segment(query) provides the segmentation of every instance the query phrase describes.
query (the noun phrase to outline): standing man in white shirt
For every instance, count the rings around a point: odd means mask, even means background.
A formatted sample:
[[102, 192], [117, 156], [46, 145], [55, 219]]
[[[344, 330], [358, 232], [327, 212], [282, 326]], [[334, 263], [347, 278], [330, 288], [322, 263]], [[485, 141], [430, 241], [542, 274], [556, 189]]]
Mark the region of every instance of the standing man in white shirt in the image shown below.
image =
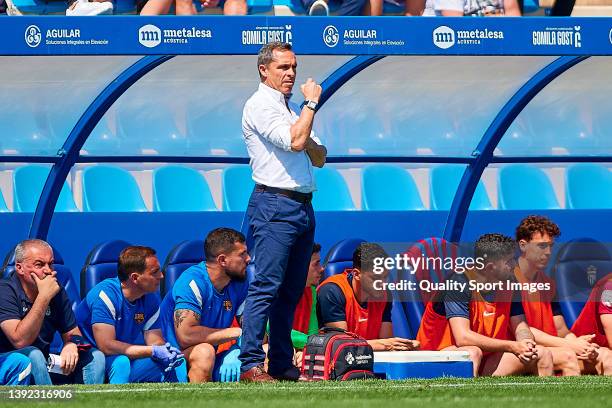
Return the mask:
[[[290, 336], [295, 308], [304, 288], [314, 240], [315, 219], [311, 201], [315, 185], [312, 166], [321, 167], [325, 164], [327, 150], [311, 130], [322, 88], [310, 78], [300, 87], [306, 101], [299, 115], [290, 109], [289, 102], [296, 77], [297, 61], [289, 43], [273, 42], [263, 46], [259, 53], [257, 63], [261, 82], [258, 89], [245, 104], [242, 120], [243, 135], [249, 153], [255, 187], [250, 199], [247, 211], [249, 226], [247, 241], [255, 267], [255, 276], [250, 285], [244, 308], [240, 359], [241, 363], [241, 380], [261, 382], [279, 380], [297, 380], [300, 372], [292, 363], [293, 349]], [[263, 367], [265, 356], [262, 345], [268, 319], [270, 324], [268, 374]]]

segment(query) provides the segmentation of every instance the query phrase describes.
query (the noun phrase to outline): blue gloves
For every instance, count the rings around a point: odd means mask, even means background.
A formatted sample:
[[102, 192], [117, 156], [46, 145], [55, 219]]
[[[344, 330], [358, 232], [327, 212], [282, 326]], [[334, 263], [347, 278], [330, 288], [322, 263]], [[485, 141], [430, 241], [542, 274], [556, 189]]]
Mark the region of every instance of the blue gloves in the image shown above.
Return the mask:
[[224, 357], [221, 365], [219, 371], [219, 382], [238, 382], [240, 378], [240, 373], [241, 363], [238, 357], [240, 353], [240, 348], [231, 348]]
[[163, 345], [156, 345], [152, 346], [152, 354], [151, 358], [154, 361], [163, 368], [164, 368], [164, 372], [168, 372], [181, 365], [184, 361], [183, 355], [180, 350], [175, 347], [171, 346], [170, 343], [167, 343]]

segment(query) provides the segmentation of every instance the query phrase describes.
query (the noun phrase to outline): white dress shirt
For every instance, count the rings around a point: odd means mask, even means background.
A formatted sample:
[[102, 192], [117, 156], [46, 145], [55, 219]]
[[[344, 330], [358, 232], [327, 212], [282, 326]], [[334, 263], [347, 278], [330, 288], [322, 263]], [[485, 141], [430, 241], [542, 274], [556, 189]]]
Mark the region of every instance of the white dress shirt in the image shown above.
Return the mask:
[[[260, 82], [258, 90], [248, 99], [244, 107], [242, 119], [242, 130], [250, 160], [253, 180], [257, 183], [272, 187], [281, 188], [306, 193], [313, 192], [316, 188], [313, 172], [313, 167], [309, 157], [305, 151], [291, 151], [291, 139], [290, 128], [299, 118], [291, 105], [291, 110], [286, 106], [284, 94]], [[312, 131], [310, 136], [316, 143], [322, 144]]]

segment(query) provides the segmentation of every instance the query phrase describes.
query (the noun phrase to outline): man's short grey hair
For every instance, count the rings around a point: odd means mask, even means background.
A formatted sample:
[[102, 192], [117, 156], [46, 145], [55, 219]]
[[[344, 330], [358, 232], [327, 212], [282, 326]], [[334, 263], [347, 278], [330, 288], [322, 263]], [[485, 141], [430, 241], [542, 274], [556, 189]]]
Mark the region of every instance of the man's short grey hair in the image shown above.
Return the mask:
[[20, 263], [24, 261], [26, 250], [31, 246], [38, 246], [43, 247], [53, 252], [52, 248], [46, 241], [38, 239], [27, 239], [29, 240], [24, 240], [18, 243], [14, 251], [15, 259], [15, 263]]
[[[273, 50], [286, 51], [292, 51], [292, 46], [288, 43], [278, 41], [274, 41], [266, 44], [261, 48], [258, 54], [257, 66], [259, 71], [259, 66], [261, 65], [268, 66], [273, 59]], [[260, 75], [261, 78], [261, 72]]]

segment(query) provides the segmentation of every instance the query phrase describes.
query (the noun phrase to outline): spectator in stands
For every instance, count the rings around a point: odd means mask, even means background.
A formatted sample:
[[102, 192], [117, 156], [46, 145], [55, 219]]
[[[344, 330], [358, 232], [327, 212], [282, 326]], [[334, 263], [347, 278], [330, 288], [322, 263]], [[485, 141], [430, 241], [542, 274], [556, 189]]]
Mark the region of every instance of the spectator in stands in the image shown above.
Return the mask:
[[241, 327], [232, 327], [232, 323], [241, 308], [247, 293], [246, 266], [250, 260], [245, 243], [245, 238], [240, 232], [227, 228], [219, 228], [210, 232], [205, 240], [205, 261], [184, 271], [164, 298], [161, 309], [162, 329], [164, 336], [172, 345], [181, 349], [187, 362], [188, 376], [190, 382], [198, 383], [212, 381], [238, 381], [240, 373], [239, 345], [235, 344], [228, 349], [221, 352], [219, 346], [230, 341], [237, 340], [242, 334]]
[[[587, 336], [589, 337], [594, 336], [591, 341], [600, 346], [599, 351], [600, 356], [603, 352], [609, 355], [612, 344], [612, 272], [599, 281], [594, 287], [588, 300], [584, 308], [574, 324], [571, 331], [575, 336], [582, 337]], [[606, 375], [612, 375], [612, 361], [609, 357], [602, 360], [602, 369], [598, 369], [598, 373]]]
[[[139, 13], [142, 15], [159, 15], [168, 14], [172, 5], [175, 4], [175, 11], [176, 15], [194, 15], [198, 13], [192, 0], [148, 0]], [[200, 0], [204, 8], [209, 8], [222, 7], [224, 15], [247, 15], [247, 7], [246, 0]]]
[[432, 15], [449, 17], [454, 16], [521, 16], [519, 5], [517, 0], [427, 0], [424, 15]]
[[[536, 344], [534, 336], [525, 320], [525, 314], [520, 300], [506, 286], [506, 282], [511, 278], [515, 265], [515, 242], [512, 238], [498, 234], [485, 234], [476, 241], [474, 251], [474, 261], [481, 260], [482, 267], [460, 273], [453, 273], [443, 282], [448, 286], [446, 290], [436, 294], [434, 300], [427, 303], [426, 308], [417, 337], [424, 350], [461, 350], [468, 351], [474, 364], [474, 374], [501, 376], [528, 374], [548, 376], [553, 374], [552, 354], [547, 348]], [[470, 282], [490, 285], [501, 284], [503, 290], [476, 291], [470, 289]]]
[[[399, 0], [368, 0], [365, 5], [363, 12], [363, 15], [372, 16], [381, 16], [383, 13], [384, 5], [385, 1], [395, 5], [400, 6], [402, 2]], [[425, 0], [406, 0], [404, 3], [406, 16], [422, 16], [425, 6]]]
[[88, 0], [68, 0], [68, 6], [66, 10], [66, 16], [90, 16], [112, 14], [113, 12], [113, 4], [111, 1], [97, 0], [90, 1]]
[[387, 252], [379, 245], [372, 243], [361, 243], [353, 254], [353, 267], [340, 274], [329, 277], [319, 285], [317, 296], [317, 315], [320, 325], [326, 327], [340, 328], [357, 334], [365, 338], [375, 351], [391, 351], [414, 350], [419, 348], [419, 341], [394, 337], [391, 319], [391, 309], [392, 303], [386, 291], [376, 289], [373, 281], [380, 279], [384, 282], [388, 273], [376, 274], [374, 270], [375, 259], [388, 258]]
[[119, 257], [117, 271], [118, 278], [109, 278], [101, 282], [91, 289], [84, 300], [78, 306], [76, 312], [78, 324], [88, 341], [103, 352], [106, 357], [106, 373], [109, 383], [116, 384], [139, 382], [177, 382], [177, 377], [174, 369], [184, 361], [179, 350], [165, 342], [161, 332], [159, 314], [160, 298], [158, 292], [160, 282], [163, 277], [158, 260], [152, 248], [139, 246], [129, 246], [122, 251]]
[[565, 375], [594, 374], [612, 374], [612, 355], [607, 347], [600, 347], [594, 342], [595, 330], [578, 336], [568, 329], [559, 304], [555, 297], [555, 290], [554, 281], [546, 275], [545, 271], [550, 259], [555, 238], [560, 235], [560, 229], [553, 221], [543, 216], [528, 216], [522, 220], [516, 230], [516, 239], [520, 250], [520, 254], [515, 272], [515, 277], [519, 283], [534, 284], [547, 284], [551, 290], [541, 290], [536, 292], [522, 291], [522, 302], [527, 321], [538, 344], [548, 347], [552, 353], [555, 370], [559, 370]]
[[[361, 15], [366, 5], [367, 0], [339, 0], [340, 6], [336, 13], [338, 16], [357, 16]], [[302, 4], [310, 16], [327, 16], [330, 14], [327, 0], [302, 0]], [[380, 0], [381, 7], [382, 9], [382, 0]]]
[[[241, 356], [242, 368], [241, 381], [273, 381], [273, 378], [298, 381], [299, 371], [293, 364], [293, 349], [290, 336], [295, 308], [304, 290], [314, 240], [315, 218], [311, 202], [314, 189], [313, 166], [322, 167], [325, 163], [327, 151], [312, 130], [316, 107], [322, 91], [321, 86], [310, 78], [300, 87], [306, 102], [299, 115], [288, 106], [296, 76], [297, 60], [289, 43], [271, 42], [261, 47], [257, 62], [260, 79], [258, 90], [251, 96], [244, 106], [242, 120], [243, 137], [246, 144], [256, 188], [252, 192], [247, 211], [249, 226], [249, 248], [254, 259], [255, 273], [245, 305]], [[265, 372], [263, 366], [266, 355], [262, 347], [266, 324], [270, 321], [270, 334], [269, 371]]]
[[[98, 384], [104, 381], [104, 355], [85, 341], [79, 329], [66, 292], [58, 283], [53, 267], [54, 259], [53, 250], [47, 242], [35, 239], [21, 241], [15, 248], [15, 272], [7, 279], [0, 281], [0, 353], [18, 352], [29, 357], [32, 365], [32, 375], [34, 383], [38, 385], [46, 385], [54, 383], [81, 382], [88, 384]], [[56, 332], [59, 332], [64, 343], [60, 354], [62, 374], [50, 374], [47, 370], [47, 359], [49, 355], [49, 347]]]
[[31, 363], [29, 358], [26, 356], [17, 352], [0, 353], [0, 386], [29, 385], [30, 383]]

